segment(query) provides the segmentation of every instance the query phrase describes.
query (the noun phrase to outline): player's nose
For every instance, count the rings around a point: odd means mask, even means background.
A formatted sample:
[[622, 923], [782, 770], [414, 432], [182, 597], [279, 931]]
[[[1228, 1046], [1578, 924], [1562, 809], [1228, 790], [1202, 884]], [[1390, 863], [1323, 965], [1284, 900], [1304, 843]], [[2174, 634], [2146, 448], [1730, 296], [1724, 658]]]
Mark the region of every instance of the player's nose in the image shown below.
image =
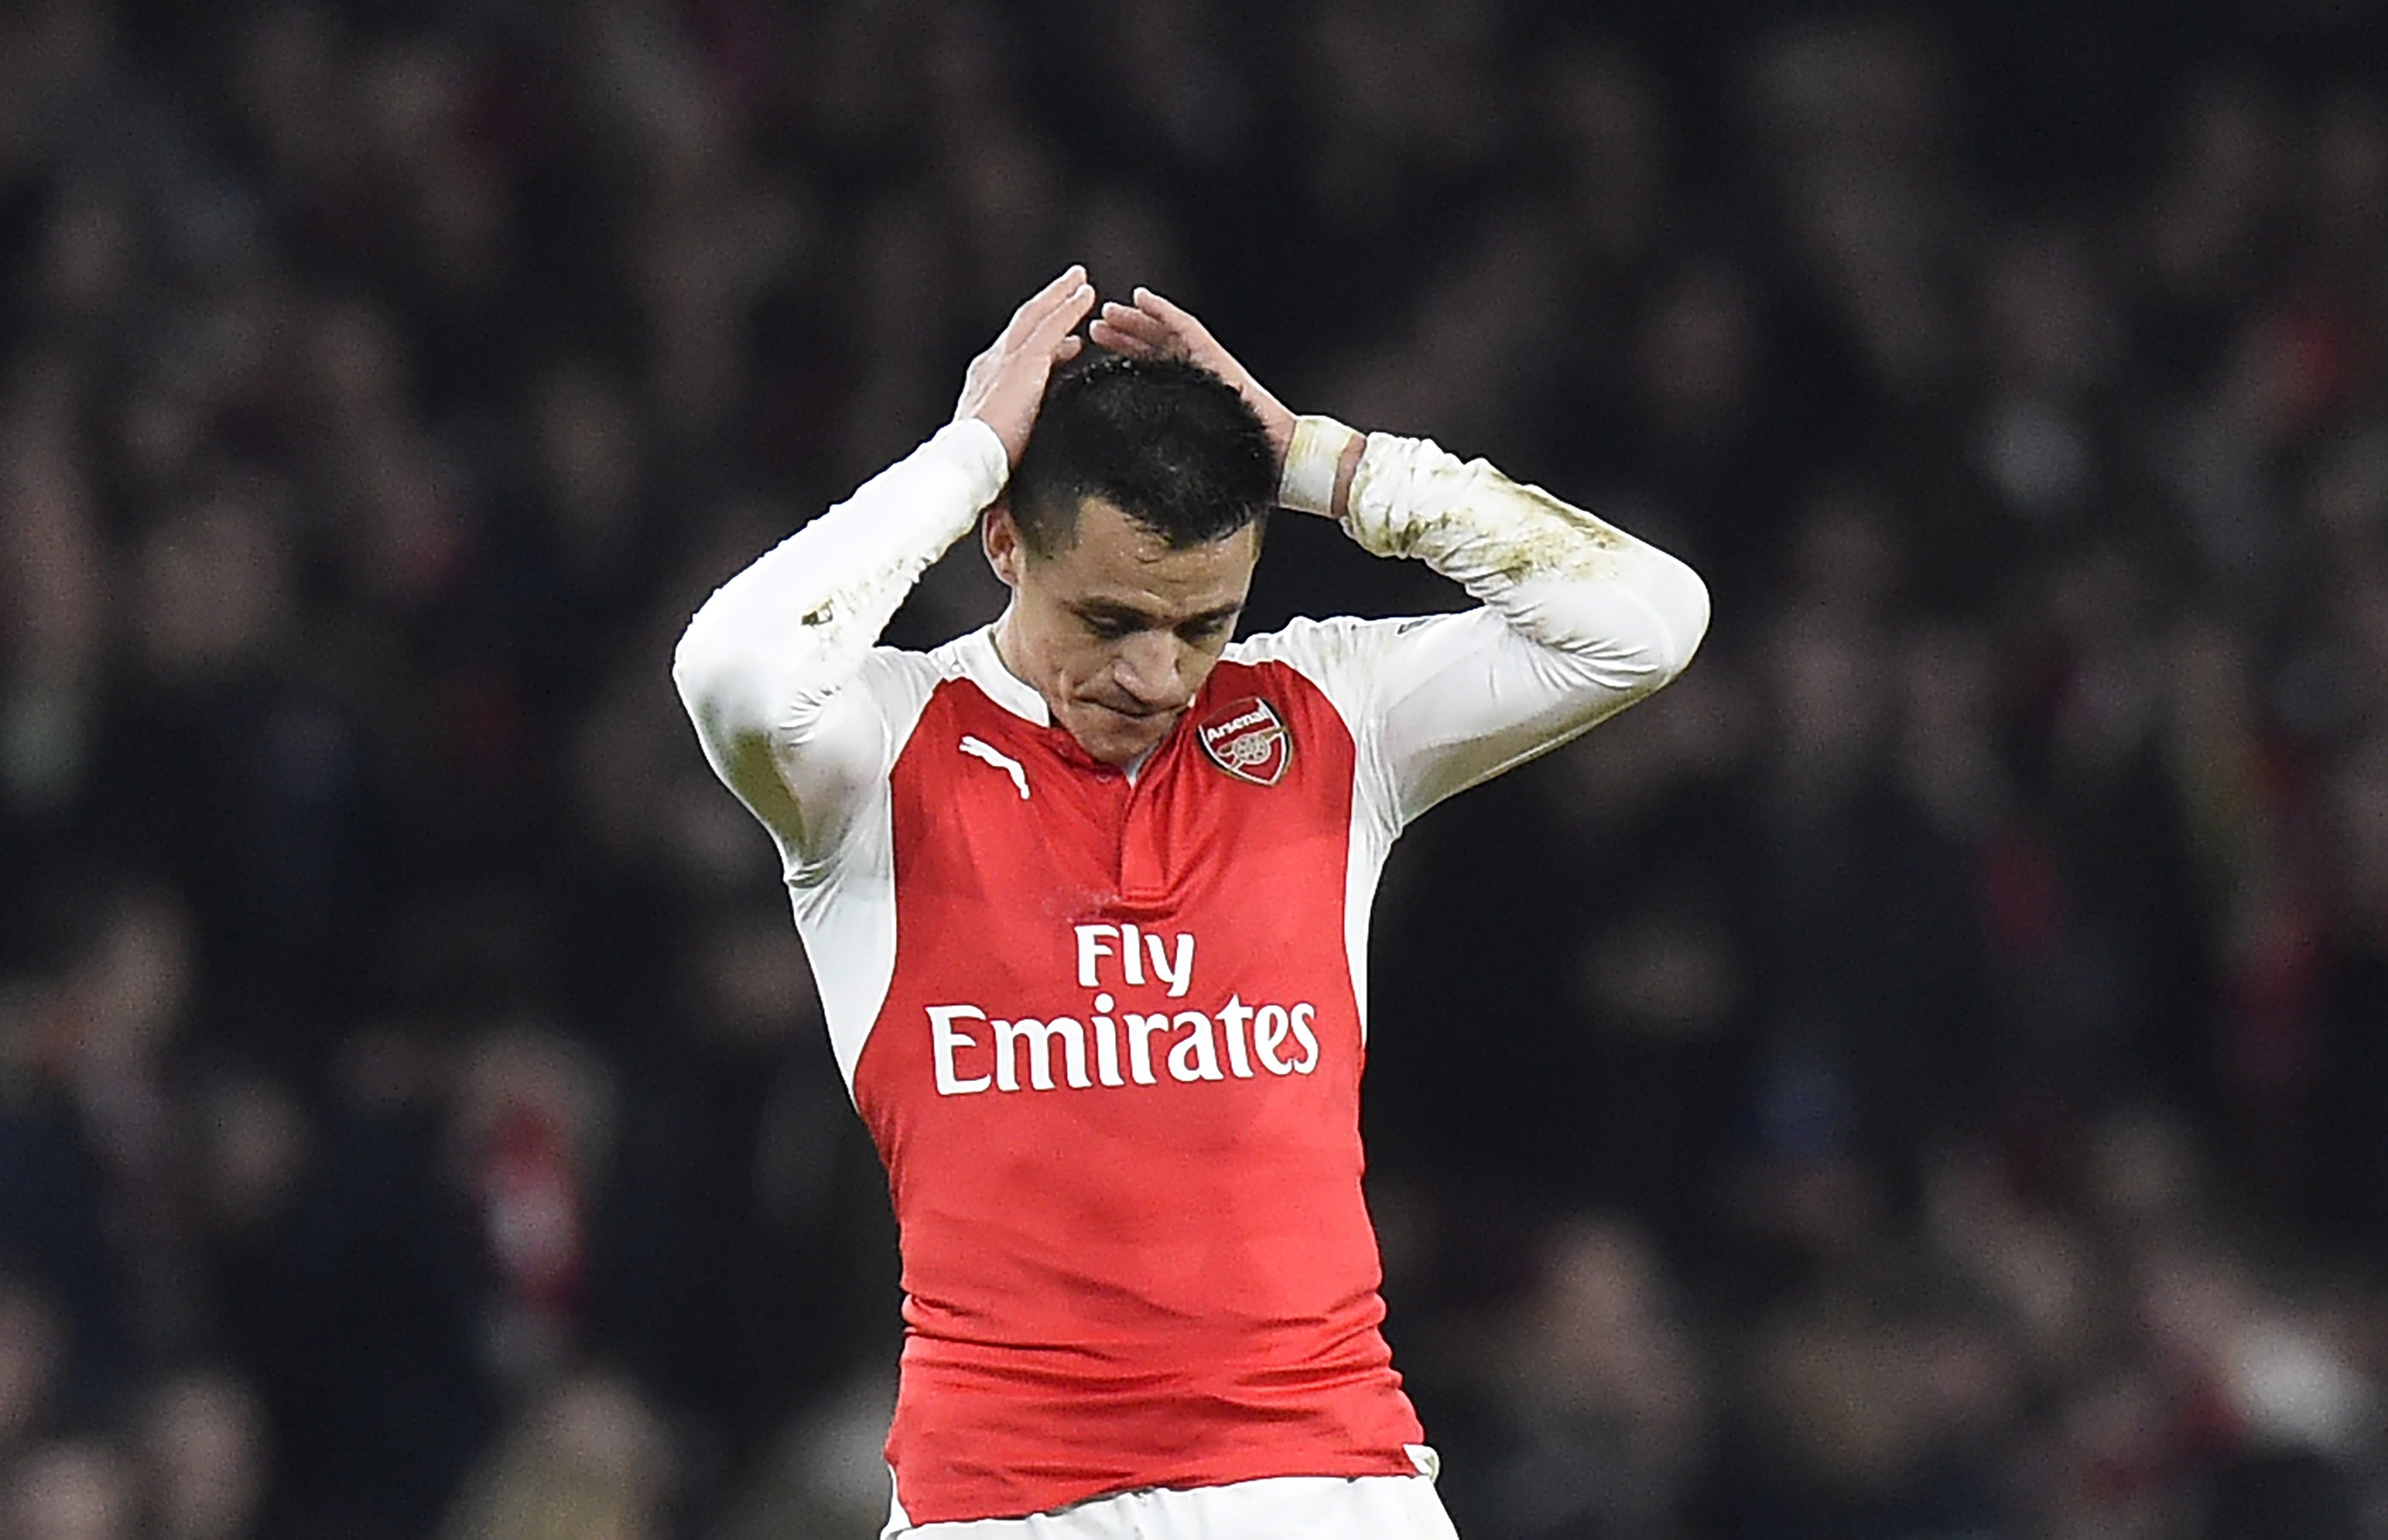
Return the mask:
[[1144, 710], [1155, 712], [1182, 709], [1190, 699], [1181, 655], [1183, 650], [1173, 636], [1166, 633], [1146, 633], [1128, 638], [1119, 653], [1113, 675], [1119, 686]]

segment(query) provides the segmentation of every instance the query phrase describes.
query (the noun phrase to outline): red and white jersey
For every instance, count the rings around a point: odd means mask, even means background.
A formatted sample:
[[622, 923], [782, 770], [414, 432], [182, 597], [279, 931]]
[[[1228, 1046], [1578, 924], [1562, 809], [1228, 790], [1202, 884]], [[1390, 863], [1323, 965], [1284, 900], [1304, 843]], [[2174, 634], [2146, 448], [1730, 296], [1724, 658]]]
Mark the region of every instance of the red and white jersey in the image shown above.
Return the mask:
[[1377, 876], [1402, 827], [1437, 800], [1556, 744], [1662, 684], [1685, 664], [1706, 625], [1706, 594], [1688, 568], [1582, 511], [1418, 440], [1373, 436], [1353, 486], [1347, 528], [1371, 550], [1420, 555], [1486, 601], [1475, 612], [1405, 620], [1305, 622], [1232, 644], [1188, 713], [1131, 776], [1090, 758], [998, 658], [989, 627], [922, 654], [872, 645], [911, 583], [1001, 489], [1006, 461], [990, 430], [955, 424], [723, 587], [690, 625], [674, 673], [714, 764], [775, 834], [842, 1072], [887, 1168], [902, 1242], [907, 1340], [888, 1452], [901, 1509], [916, 1523], [1031, 1514], [1137, 1487], [1208, 1487], [1269, 1477], [1410, 1474], [1421, 1433], [1380, 1332], [1379, 1259], [1362, 1196], [1358, 1101], [1366, 1030], [1366, 930]]

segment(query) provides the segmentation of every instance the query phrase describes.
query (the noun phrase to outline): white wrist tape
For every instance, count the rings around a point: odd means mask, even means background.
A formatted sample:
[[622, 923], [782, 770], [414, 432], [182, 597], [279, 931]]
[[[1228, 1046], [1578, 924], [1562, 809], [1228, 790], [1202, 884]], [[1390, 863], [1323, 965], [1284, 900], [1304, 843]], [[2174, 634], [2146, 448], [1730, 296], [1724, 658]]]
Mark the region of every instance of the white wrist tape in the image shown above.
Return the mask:
[[1338, 465], [1349, 446], [1362, 435], [1341, 423], [1324, 416], [1306, 415], [1297, 418], [1282, 471], [1277, 497], [1279, 506], [1298, 511], [1323, 515], [1331, 513]]

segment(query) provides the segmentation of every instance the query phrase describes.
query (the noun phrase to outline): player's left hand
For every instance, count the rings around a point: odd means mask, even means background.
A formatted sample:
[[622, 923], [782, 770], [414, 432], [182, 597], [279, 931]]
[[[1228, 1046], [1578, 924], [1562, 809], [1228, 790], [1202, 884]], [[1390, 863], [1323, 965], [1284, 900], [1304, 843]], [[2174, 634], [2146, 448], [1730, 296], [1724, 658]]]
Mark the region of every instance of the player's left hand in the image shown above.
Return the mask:
[[1281, 470], [1294, 430], [1294, 416], [1225, 348], [1198, 319], [1164, 297], [1140, 285], [1133, 291], [1134, 303], [1105, 302], [1087, 335], [1099, 347], [1134, 357], [1166, 357], [1185, 360], [1213, 372], [1236, 388], [1260, 419]]

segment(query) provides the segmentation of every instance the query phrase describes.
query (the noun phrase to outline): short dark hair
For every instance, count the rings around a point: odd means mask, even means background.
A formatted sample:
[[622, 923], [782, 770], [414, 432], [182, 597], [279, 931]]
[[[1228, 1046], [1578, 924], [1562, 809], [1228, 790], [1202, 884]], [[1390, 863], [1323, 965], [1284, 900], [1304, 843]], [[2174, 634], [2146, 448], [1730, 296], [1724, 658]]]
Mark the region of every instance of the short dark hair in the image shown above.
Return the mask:
[[1249, 524], [1262, 526], [1276, 494], [1276, 458], [1258, 417], [1234, 388], [1208, 371], [1181, 360], [1108, 356], [1060, 372], [1049, 385], [1023, 452], [1009, 481], [1009, 506], [1030, 553], [1048, 557], [1073, 544], [1078, 511], [1087, 497], [1099, 497], [1176, 549], [1226, 537]]

